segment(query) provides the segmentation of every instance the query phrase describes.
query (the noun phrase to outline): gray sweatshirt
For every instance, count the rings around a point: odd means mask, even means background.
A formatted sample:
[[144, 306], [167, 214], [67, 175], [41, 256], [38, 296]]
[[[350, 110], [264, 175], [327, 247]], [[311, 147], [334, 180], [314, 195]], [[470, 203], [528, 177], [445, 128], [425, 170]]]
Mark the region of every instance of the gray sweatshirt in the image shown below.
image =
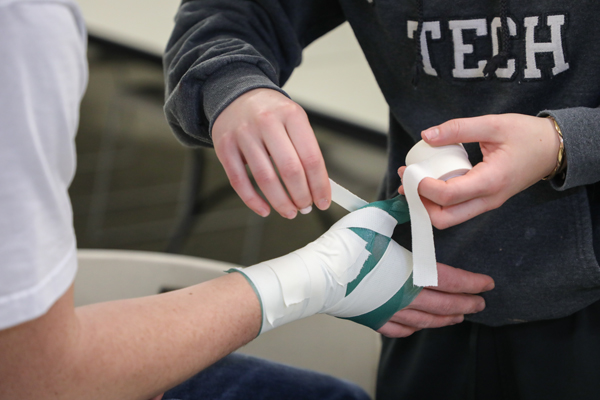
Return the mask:
[[[556, 0], [515, 2], [507, 9], [505, 1], [381, 0], [184, 0], [164, 59], [167, 84], [166, 116], [177, 137], [187, 145], [211, 145], [210, 129], [217, 115], [238, 96], [252, 89], [262, 87], [282, 91], [281, 87], [300, 63], [303, 48], [344, 21], [349, 21], [390, 107], [389, 163], [381, 197], [394, 196], [400, 183], [396, 172], [423, 129], [454, 118], [506, 113], [554, 116], [563, 133], [568, 163], [566, 178], [550, 182], [542, 181], [509, 199], [503, 206], [450, 229], [434, 232], [438, 261], [459, 268], [491, 275], [497, 288], [485, 294], [487, 309], [467, 319], [494, 326], [566, 316], [600, 299], [600, 268], [596, 257], [600, 249], [600, 110], [600, 46], [599, 1], [583, 0], [573, 4]], [[411, 248], [409, 225], [397, 228], [395, 238], [403, 246]], [[465, 145], [473, 165], [483, 159], [478, 144]], [[495, 55], [495, 68], [484, 70], [490, 60]]]

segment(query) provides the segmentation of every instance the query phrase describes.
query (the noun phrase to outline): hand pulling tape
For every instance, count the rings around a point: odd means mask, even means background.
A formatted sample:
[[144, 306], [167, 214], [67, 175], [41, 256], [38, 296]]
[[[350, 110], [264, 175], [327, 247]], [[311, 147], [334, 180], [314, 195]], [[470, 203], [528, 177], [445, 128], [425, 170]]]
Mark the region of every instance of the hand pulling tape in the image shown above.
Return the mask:
[[418, 186], [422, 179], [429, 177], [446, 181], [452, 178], [463, 175], [473, 167], [468, 160], [468, 156], [462, 144], [433, 147], [421, 140], [410, 150], [406, 157], [406, 169], [402, 180], [409, 209], [411, 224], [413, 263], [413, 279], [415, 286], [437, 286], [438, 282], [435, 249], [431, 221], [418, 193]]

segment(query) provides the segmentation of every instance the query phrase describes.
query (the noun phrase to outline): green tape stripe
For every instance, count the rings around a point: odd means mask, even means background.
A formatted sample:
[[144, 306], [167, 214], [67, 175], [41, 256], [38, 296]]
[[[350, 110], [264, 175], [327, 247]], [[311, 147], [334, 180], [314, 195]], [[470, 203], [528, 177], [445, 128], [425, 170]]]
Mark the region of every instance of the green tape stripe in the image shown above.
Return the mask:
[[400, 290], [389, 300], [384, 304], [371, 312], [354, 317], [344, 318], [369, 327], [375, 330], [377, 330], [383, 326], [395, 313], [409, 305], [416, 297], [422, 289], [421, 287], [414, 286], [413, 281], [412, 272], [411, 274]]
[[366, 276], [370, 272], [372, 271], [382, 258], [391, 240], [390, 238], [365, 228], [348, 228], [367, 242], [366, 249], [371, 253], [365, 262], [358, 276], [351, 282], [347, 286], [346, 297], [353, 291]]
[[396, 219], [399, 224], [407, 222], [410, 220], [408, 205], [405, 196], [399, 195], [391, 199], [374, 202], [367, 205], [362, 208], [375, 207], [387, 212], [389, 214]]

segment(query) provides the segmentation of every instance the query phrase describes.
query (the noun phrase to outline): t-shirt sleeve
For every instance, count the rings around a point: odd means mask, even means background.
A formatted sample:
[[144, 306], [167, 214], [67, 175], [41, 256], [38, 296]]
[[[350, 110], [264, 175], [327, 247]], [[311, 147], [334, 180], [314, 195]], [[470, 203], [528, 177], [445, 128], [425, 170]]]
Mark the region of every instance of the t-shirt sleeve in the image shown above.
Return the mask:
[[86, 35], [81, 17], [75, 5], [68, 1], [0, 1], [0, 88], [0, 212], [0, 330], [40, 317], [61, 297], [73, 282], [77, 268], [76, 247], [68, 189], [74, 174], [76, 162], [74, 140], [79, 120], [79, 105], [87, 82]]

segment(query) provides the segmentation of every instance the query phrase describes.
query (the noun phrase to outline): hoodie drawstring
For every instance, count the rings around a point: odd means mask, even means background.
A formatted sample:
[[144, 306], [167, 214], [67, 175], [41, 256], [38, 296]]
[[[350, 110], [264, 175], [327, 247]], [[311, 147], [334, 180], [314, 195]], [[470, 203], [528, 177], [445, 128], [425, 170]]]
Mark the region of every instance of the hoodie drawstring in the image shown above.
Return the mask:
[[415, 35], [415, 61], [413, 67], [413, 71], [412, 84], [415, 88], [418, 84], [419, 79], [423, 66], [423, 60], [421, 44], [421, 37], [423, 26], [424, 21], [423, 4], [423, 0], [417, 0], [418, 23]]
[[[491, 79], [493, 75], [500, 66], [502, 64], [506, 63], [510, 54], [510, 42], [508, 22], [508, 0], [501, 0], [500, 4], [501, 8], [500, 12], [501, 22], [501, 40], [499, 52], [488, 61], [483, 71], [484, 75], [487, 79]], [[495, 32], [491, 33], [495, 35]]]

